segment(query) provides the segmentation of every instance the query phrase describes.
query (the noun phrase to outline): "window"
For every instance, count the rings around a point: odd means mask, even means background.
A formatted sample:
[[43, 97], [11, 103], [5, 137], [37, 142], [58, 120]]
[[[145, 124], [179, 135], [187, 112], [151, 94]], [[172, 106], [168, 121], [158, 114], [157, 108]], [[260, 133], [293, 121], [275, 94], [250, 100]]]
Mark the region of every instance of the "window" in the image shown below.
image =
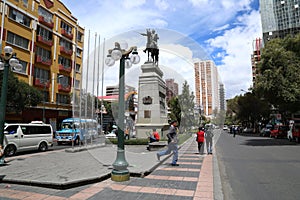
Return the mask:
[[51, 51], [45, 49], [41, 47], [37, 47], [36, 51], [36, 55], [41, 56], [42, 58], [42, 60], [49, 61], [47, 60], [51, 60]]
[[72, 50], [72, 43], [67, 41], [67, 40], [60, 38], [60, 46], [62, 46], [66, 48], [66, 50]]
[[63, 21], [61, 21], [61, 28], [65, 30], [67, 34], [71, 35], [72, 33], [72, 27]]
[[14, 69], [14, 72], [22, 73], [23, 74], [27, 74], [27, 65], [28, 63], [24, 61], [20, 60], [19, 59], [19, 63], [23, 66], [22, 67], [21, 71], [15, 71]]
[[80, 80], [75, 80], [75, 87], [76, 89], [80, 89]]
[[16, 21], [17, 22], [24, 25], [28, 27], [30, 27], [31, 19], [27, 16], [20, 12], [10, 7], [9, 12], [9, 18]]
[[69, 95], [57, 94], [56, 98], [56, 102], [59, 104], [70, 104], [70, 96]]
[[51, 134], [52, 132], [50, 126], [27, 126], [23, 125], [22, 127], [21, 125], [21, 129], [24, 135], [28, 135], [41, 134]]
[[53, 21], [52, 18], [53, 20], [53, 14], [49, 12], [42, 7], [39, 7], [38, 10], [38, 15], [43, 17], [45, 22], [50, 23], [54, 22]]
[[66, 76], [64, 76], [60, 78], [57, 80], [58, 83], [65, 87], [68, 86], [70, 86], [70, 77]]
[[18, 125], [10, 125], [6, 127], [5, 130], [4, 129], [6, 135], [12, 134], [16, 134], [17, 133]]
[[27, 8], [28, 6], [28, 0], [23, 0], [23, 6]]
[[47, 31], [49, 30], [43, 28], [39, 26], [38, 25], [37, 33], [38, 31], [38, 35], [44, 37], [42, 38], [48, 41], [52, 41], [53, 34], [51, 33], [53, 32]]
[[78, 64], [76, 63], [75, 71], [80, 73], [80, 68], [81, 68], [80, 64]]
[[34, 68], [34, 76], [35, 78], [40, 80], [41, 83], [46, 82], [48, 82], [49, 78], [49, 72], [50, 71], [39, 68]]
[[58, 64], [60, 64], [64, 66], [66, 68], [70, 68], [71, 66], [71, 60], [62, 56], [59, 56], [58, 60]]
[[78, 48], [76, 50], [76, 56], [81, 57], [82, 50]]
[[29, 40], [13, 33], [8, 31], [7, 42], [16, 46], [26, 49], [28, 49], [29, 41]]
[[77, 33], [77, 40], [78, 42], [82, 42], [83, 34], [84, 33], [78, 32]]

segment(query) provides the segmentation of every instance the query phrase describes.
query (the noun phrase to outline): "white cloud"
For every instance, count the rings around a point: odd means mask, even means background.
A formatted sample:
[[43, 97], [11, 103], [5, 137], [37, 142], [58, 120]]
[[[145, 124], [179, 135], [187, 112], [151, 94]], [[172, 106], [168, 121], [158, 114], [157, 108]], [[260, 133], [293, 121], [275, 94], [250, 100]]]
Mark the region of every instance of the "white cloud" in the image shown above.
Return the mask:
[[123, 6], [127, 9], [133, 9], [131, 8], [136, 9], [134, 8], [139, 7], [144, 4], [145, 4], [146, 0], [133, 0], [135, 1], [129, 0], [124, 0], [122, 4], [123, 4]]
[[218, 67], [221, 76], [226, 89], [227, 98], [230, 98], [240, 93], [241, 88], [245, 90], [252, 86], [252, 78], [251, 57], [250, 57], [253, 50], [252, 47], [252, 41], [256, 38], [262, 36], [258, 33], [261, 33], [260, 28], [260, 16], [258, 11], [253, 11], [248, 15], [244, 15], [239, 18], [239, 21], [244, 23], [240, 26], [236, 27], [230, 30], [225, 31], [224, 34], [215, 38], [208, 40], [209, 45], [213, 48], [220, 48], [223, 50], [223, 54], [218, 53], [217, 56], [223, 56], [222, 60], [223, 64]]
[[155, 0], [155, 4], [158, 9], [163, 10], [167, 10], [169, 7], [169, 5], [167, 1], [163, 0]]

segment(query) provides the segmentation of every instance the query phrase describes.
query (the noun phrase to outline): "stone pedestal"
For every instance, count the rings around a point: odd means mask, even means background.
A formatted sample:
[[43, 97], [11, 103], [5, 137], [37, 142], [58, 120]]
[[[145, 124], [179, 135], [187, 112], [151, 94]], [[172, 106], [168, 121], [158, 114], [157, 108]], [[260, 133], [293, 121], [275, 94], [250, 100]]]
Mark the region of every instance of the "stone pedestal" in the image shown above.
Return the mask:
[[136, 128], [136, 138], [145, 138], [152, 134], [152, 129], [156, 129], [159, 132], [161, 137], [164, 137], [166, 133], [162, 133], [162, 128], [168, 126], [167, 113], [167, 107], [165, 98], [166, 96], [166, 85], [163, 79], [163, 73], [159, 67], [151, 62], [147, 62], [141, 66], [142, 73], [139, 77], [138, 102], [138, 112]]

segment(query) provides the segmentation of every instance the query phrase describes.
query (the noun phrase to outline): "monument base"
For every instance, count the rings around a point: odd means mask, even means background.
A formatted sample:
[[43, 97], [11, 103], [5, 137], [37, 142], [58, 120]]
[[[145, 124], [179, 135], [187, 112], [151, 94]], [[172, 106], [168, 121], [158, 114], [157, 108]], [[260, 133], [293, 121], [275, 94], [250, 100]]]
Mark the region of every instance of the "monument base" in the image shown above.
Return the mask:
[[139, 138], [148, 138], [152, 133], [154, 128], [155, 129], [156, 129], [160, 135], [161, 139], [162, 138], [166, 137], [167, 131], [169, 127], [169, 124], [165, 123], [166, 124], [137, 124], [135, 125], [136, 131], [136, 137]]

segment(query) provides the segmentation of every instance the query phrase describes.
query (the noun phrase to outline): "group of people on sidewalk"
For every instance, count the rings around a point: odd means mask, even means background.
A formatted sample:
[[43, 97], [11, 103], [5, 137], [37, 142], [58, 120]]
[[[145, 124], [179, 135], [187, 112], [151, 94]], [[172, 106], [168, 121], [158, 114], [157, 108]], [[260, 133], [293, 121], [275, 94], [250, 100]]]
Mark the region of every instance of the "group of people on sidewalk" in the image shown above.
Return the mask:
[[[177, 127], [177, 120], [176, 122], [175, 120], [171, 122], [171, 127], [170, 125], [169, 131], [167, 135], [168, 141], [168, 148], [165, 150], [159, 151], [157, 154], [157, 158], [160, 162], [160, 157], [166, 155], [170, 154], [173, 150], [173, 157], [171, 165], [174, 166], [179, 166], [179, 164], [177, 164], [178, 158], [178, 143], [177, 130], [176, 125]], [[206, 130], [204, 127], [199, 127], [197, 134], [196, 140], [198, 144], [198, 148], [199, 154], [203, 154], [204, 152], [204, 142], [206, 142], [207, 152], [207, 154], [212, 154], [212, 146], [213, 131], [211, 126], [208, 126]], [[155, 133], [155, 130], [152, 131]], [[154, 133], [153, 136], [155, 135]], [[154, 136], [153, 139], [155, 138]]]
[[204, 154], [204, 142], [206, 142], [207, 152], [207, 154], [212, 154], [212, 142], [213, 134], [212, 127], [209, 126], [206, 130], [204, 127], [199, 127], [196, 137], [196, 140], [198, 144], [198, 150], [199, 154]]

